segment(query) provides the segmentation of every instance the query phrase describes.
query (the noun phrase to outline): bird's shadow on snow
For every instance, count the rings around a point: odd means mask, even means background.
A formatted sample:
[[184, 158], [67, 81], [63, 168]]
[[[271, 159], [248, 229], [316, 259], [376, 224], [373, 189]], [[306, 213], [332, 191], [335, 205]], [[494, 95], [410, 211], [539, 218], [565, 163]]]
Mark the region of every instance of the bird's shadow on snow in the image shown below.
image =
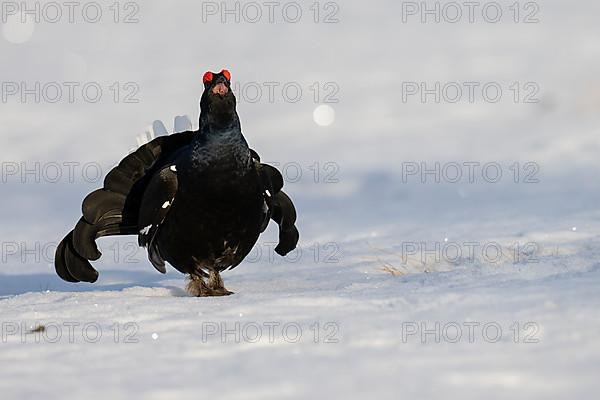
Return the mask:
[[136, 287], [151, 288], [161, 288], [169, 290], [172, 297], [184, 297], [189, 296], [182, 287], [172, 285], [174, 280], [178, 279], [181, 280], [181, 275], [174, 274], [158, 275], [155, 273], [147, 273], [136, 271], [103, 271], [100, 276], [99, 281], [93, 284], [87, 283], [71, 283], [63, 281], [55, 275], [49, 274], [5, 275], [0, 274], [0, 297], [9, 297], [32, 292], [41, 292], [45, 291], [62, 292], [83, 292], [106, 291], [121, 291], [125, 289]]

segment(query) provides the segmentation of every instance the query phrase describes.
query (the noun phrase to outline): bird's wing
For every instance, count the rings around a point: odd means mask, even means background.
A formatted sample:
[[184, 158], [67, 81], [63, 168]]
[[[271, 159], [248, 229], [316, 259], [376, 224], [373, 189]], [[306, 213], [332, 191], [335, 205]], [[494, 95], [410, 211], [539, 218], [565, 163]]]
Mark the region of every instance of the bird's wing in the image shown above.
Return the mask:
[[295, 225], [297, 214], [293, 203], [287, 194], [281, 190], [283, 186], [284, 182], [282, 175], [277, 169], [267, 164], [259, 163], [257, 168], [263, 189], [263, 196], [267, 208], [265, 217], [265, 221], [261, 227], [261, 231], [265, 230], [270, 218], [279, 225], [279, 242], [274, 251], [283, 256], [295, 249], [299, 239], [299, 233]]
[[176, 164], [164, 166], [157, 174], [152, 177], [149, 183], [144, 194], [139, 210], [138, 229], [138, 241], [139, 245], [148, 248], [148, 257], [153, 266], [161, 273], [166, 273], [165, 262], [160, 253], [157, 241], [155, 241], [156, 236], [161, 225], [165, 219], [175, 200], [178, 187], [178, 182]]
[[280, 191], [274, 195], [272, 201], [272, 208], [271, 219], [279, 225], [279, 242], [275, 249], [275, 250], [279, 255], [284, 256], [296, 248], [299, 238], [299, 233], [295, 225], [295, 223], [297, 216], [295, 208], [291, 200], [287, 194], [282, 191]]
[[98, 277], [98, 272], [90, 265], [89, 260], [97, 260], [101, 255], [95, 242], [96, 238], [112, 235], [124, 235], [137, 234], [140, 208], [144, 193], [154, 174], [171, 161], [178, 152], [192, 142], [195, 132], [189, 131], [165, 136], [161, 136], [142, 146], [127, 156], [114, 168], [108, 173], [104, 181], [104, 187], [89, 194], [82, 203], [82, 216], [75, 228], [61, 242], [57, 248], [55, 259], [56, 272], [62, 279], [73, 282], [94, 282]]

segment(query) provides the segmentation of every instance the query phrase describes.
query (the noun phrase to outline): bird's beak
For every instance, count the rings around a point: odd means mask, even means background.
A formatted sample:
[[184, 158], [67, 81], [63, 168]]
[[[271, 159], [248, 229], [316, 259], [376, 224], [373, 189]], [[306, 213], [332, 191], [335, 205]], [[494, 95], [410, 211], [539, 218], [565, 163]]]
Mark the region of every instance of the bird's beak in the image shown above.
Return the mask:
[[222, 82], [218, 82], [212, 89], [212, 93], [215, 94], [217, 94], [223, 97], [227, 94], [229, 90], [227, 86]]

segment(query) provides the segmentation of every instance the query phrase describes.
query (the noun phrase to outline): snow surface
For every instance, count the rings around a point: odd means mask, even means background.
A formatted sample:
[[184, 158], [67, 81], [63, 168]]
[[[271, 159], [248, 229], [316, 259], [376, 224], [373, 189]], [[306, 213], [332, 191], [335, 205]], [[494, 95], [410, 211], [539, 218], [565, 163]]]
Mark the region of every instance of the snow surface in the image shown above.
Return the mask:
[[[300, 197], [301, 232], [311, 232], [310, 225], [332, 224], [327, 236], [307, 236], [301, 241], [302, 255], [297, 263], [269, 256], [267, 244], [276, 238], [272, 228], [261, 242], [261, 256], [224, 275], [227, 288], [237, 293], [229, 297], [201, 299], [186, 296], [183, 277], [172, 271], [164, 277], [153, 270], [141, 251], [136, 256], [137, 263], [113, 264], [109, 261], [98, 264], [101, 274], [98, 284], [68, 285], [52, 275], [51, 266], [33, 268], [27, 273], [2, 274], [2, 322], [26, 323], [2, 343], [2, 390], [4, 398], [63, 397], [125, 398], [133, 394], [147, 398], [192, 398], [218, 393], [226, 398], [304, 398], [315, 396], [342, 398], [418, 396], [422, 398], [588, 398], [596, 387], [600, 352], [597, 336], [600, 320], [597, 308], [600, 299], [599, 212], [571, 213], [541, 223], [537, 216], [509, 215], [519, 201], [507, 200], [504, 213], [491, 214], [488, 221], [463, 217], [460, 204], [432, 202], [455, 216], [407, 218], [398, 224], [379, 223], [367, 229], [335, 230], [335, 219], [326, 220], [327, 211], [303, 213], [303, 201]], [[497, 263], [487, 262], [477, 251], [473, 260], [464, 259], [456, 265], [429, 256], [424, 264], [414, 255], [403, 259], [401, 241], [426, 242], [429, 249], [445, 240], [457, 242], [500, 243], [507, 255]], [[507, 248], [514, 243], [539, 243], [535, 263], [516, 262]], [[338, 244], [338, 252], [322, 247], [315, 263], [311, 244], [318, 241]], [[439, 323], [439, 344], [434, 335], [409, 335], [416, 325], [421, 331], [423, 322], [430, 331]], [[37, 322], [48, 327], [36, 344], [36, 334], [21, 335], [25, 330], [35, 328]], [[88, 323], [99, 324], [103, 338], [95, 344], [95, 327], [85, 335], [82, 327]], [[497, 343], [495, 327], [483, 334], [484, 324], [497, 324], [503, 331]], [[399, 208], [417, 208], [420, 204], [400, 201]], [[78, 323], [71, 343], [67, 324]], [[454, 343], [456, 323], [462, 328], [462, 338]], [[62, 337], [52, 344], [57, 333], [54, 323], [61, 326]], [[467, 323], [478, 324], [470, 339]], [[519, 323], [519, 338], [515, 344], [514, 324]], [[324, 218], [318, 224], [308, 222], [309, 218]], [[105, 252], [110, 239], [103, 239], [102, 246]], [[115, 344], [115, 322], [120, 336]], [[298, 325], [303, 333], [296, 343]], [[315, 328], [320, 334], [315, 343]]]
[[[302, 168], [300, 181], [289, 168], [285, 187], [298, 207], [301, 251], [284, 260], [271, 252], [278, 232], [271, 226], [247, 261], [223, 277], [234, 296], [202, 299], [186, 296], [184, 277], [171, 269], [164, 276], [154, 270], [133, 237], [99, 240], [104, 256], [95, 265], [101, 274], [97, 284], [69, 284], [56, 277], [52, 263], [53, 247], [79, 218], [81, 199], [102, 183], [83, 179], [78, 166], [73, 183], [64, 176], [56, 183], [2, 174], [0, 301], [0, 391], [3, 399], [128, 398], [187, 399], [219, 396], [228, 399], [381, 398], [514, 399], [595, 398], [600, 370], [600, 262], [599, 101], [598, 1], [585, 0], [575, 6], [556, 0], [540, 1], [540, 24], [441, 24], [401, 23], [401, 2], [378, 0], [368, 4], [340, 2], [339, 24], [313, 24], [309, 17], [300, 23], [221, 24], [218, 18], [200, 24], [201, 1], [140, 3], [140, 24], [114, 24], [108, 18], [97, 24], [40, 23], [24, 43], [0, 39], [2, 82], [99, 81], [106, 93], [101, 103], [10, 101], [0, 103], [0, 155], [2, 166], [57, 162], [99, 163], [104, 174], [135, 145], [137, 136], [159, 118], [170, 131], [174, 117], [186, 114], [195, 122], [203, 71], [227, 67], [238, 82], [298, 82], [306, 92], [300, 102], [241, 101], [238, 108], [247, 140], [266, 161]], [[498, 82], [506, 89], [515, 82], [537, 82], [541, 88], [539, 104], [516, 104], [506, 98], [498, 103], [400, 103], [402, 82]], [[477, 175], [474, 182], [421, 182], [420, 176], [403, 177], [403, 163], [499, 163], [504, 174], [499, 183], [489, 183]], [[339, 85], [338, 103], [331, 104], [336, 120], [328, 127], [315, 125], [311, 84], [333, 82]], [[139, 104], [113, 103], [109, 88], [115, 81], [140, 85]], [[458, 244], [464, 257], [454, 263], [426, 252]], [[536, 163], [538, 183], [524, 183], [525, 163]], [[503, 256], [494, 262], [480, 250], [487, 244], [500, 246]], [[438, 322], [440, 340], [431, 332], [421, 338], [422, 328], [434, 330]], [[473, 259], [467, 258], [467, 243], [477, 243]], [[518, 162], [521, 174], [515, 184], [511, 167]], [[454, 341], [456, 325], [462, 329], [462, 338]], [[188, 125], [181, 116], [174, 129]], [[496, 326], [503, 332], [493, 343]], [[103, 336], [92, 343], [97, 329]], [[34, 332], [39, 323], [47, 330]]]

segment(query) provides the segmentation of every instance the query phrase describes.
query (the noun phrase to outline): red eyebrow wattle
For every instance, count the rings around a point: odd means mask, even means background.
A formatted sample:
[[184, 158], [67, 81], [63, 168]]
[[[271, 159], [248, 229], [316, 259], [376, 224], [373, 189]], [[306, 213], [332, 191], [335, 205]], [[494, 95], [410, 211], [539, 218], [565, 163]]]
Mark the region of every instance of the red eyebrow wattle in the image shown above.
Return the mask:
[[225, 69], [224, 68], [221, 72], [222, 75], [229, 81], [231, 81], [231, 74], [229, 70]]

